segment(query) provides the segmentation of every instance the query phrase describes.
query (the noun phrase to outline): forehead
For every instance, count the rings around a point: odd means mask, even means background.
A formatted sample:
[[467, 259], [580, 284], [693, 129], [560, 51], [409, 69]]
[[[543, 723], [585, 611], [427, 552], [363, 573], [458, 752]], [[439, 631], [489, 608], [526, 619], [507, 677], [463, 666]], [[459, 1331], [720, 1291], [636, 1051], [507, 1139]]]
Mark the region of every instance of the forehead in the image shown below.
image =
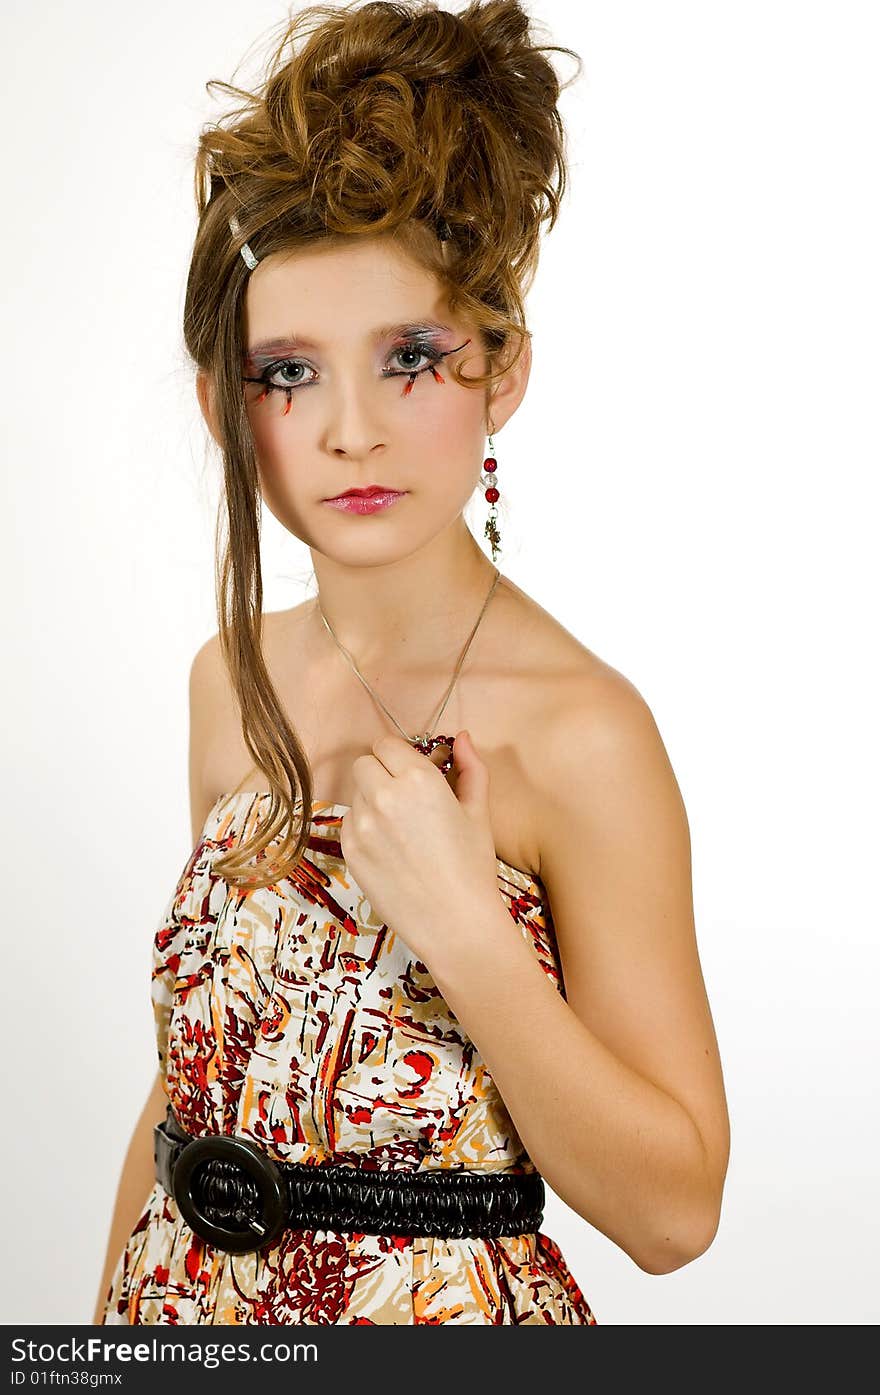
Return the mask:
[[375, 337], [377, 329], [402, 321], [442, 317], [446, 312], [446, 303], [437, 279], [386, 238], [351, 239], [342, 244], [319, 244], [291, 253], [272, 255], [258, 265], [248, 280], [244, 309], [245, 344], [295, 338], [303, 345], [318, 346]]

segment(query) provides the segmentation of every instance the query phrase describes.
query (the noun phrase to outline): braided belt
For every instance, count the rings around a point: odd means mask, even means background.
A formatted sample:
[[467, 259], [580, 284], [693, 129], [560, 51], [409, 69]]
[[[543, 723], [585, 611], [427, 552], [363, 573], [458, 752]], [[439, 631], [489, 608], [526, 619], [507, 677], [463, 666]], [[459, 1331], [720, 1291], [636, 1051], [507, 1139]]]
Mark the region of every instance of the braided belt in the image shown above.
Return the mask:
[[251, 1139], [227, 1135], [192, 1136], [181, 1128], [169, 1104], [165, 1119], [154, 1127], [154, 1153], [156, 1176], [196, 1235], [216, 1247], [235, 1254], [258, 1250], [275, 1243], [284, 1229], [323, 1229], [377, 1235], [433, 1236], [439, 1238], [510, 1236], [536, 1232], [542, 1223], [545, 1194], [541, 1173], [468, 1172], [442, 1168], [421, 1171], [368, 1169], [339, 1164], [314, 1165], [276, 1161]]

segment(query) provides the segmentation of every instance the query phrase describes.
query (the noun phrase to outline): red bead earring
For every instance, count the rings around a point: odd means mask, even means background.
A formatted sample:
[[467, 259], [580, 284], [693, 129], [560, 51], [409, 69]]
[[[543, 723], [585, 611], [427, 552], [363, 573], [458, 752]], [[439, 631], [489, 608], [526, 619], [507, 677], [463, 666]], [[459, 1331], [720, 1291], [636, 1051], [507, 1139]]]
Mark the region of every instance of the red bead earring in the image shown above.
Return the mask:
[[484, 533], [492, 548], [492, 561], [496, 561], [497, 556], [500, 551], [501, 541], [497, 526], [497, 514], [496, 505], [500, 496], [497, 486], [497, 460], [494, 454], [494, 446], [491, 432], [488, 437], [490, 454], [484, 459], [481, 482], [484, 486], [484, 496], [489, 504], [489, 515], [486, 521]]

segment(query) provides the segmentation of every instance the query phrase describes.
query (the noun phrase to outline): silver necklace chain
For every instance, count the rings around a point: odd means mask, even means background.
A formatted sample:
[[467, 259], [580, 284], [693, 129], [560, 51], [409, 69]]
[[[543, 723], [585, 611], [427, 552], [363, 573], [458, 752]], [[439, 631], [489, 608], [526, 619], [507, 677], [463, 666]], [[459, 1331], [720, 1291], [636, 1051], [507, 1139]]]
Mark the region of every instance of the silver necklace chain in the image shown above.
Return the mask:
[[318, 600], [317, 604], [322, 621], [334, 641], [345, 656], [357, 676], [370, 694], [379, 705], [405, 739], [412, 745], [430, 741], [449, 699], [472, 641], [499, 580], [501, 572], [496, 568], [494, 580], [475, 624], [460, 656], [451, 681], [438, 711], [422, 735], [411, 736], [406, 732], [360, 671], [353, 657], [337, 638], [325, 616]]

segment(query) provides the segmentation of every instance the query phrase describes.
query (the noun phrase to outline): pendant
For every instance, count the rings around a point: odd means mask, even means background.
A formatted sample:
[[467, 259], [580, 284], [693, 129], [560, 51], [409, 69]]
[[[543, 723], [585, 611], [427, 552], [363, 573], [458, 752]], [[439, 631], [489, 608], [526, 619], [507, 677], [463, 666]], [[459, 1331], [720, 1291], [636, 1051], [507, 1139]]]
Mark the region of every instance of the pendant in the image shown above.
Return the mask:
[[[413, 740], [411, 744], [429, 758], [445, 776], [452, 769], [454, 756], [453, 751], [454, 737], [441, 735], [433, 736], [425, 735]], [[432, 754], [436, 748], [442, 749], [447, 748], [439, 760], [433, 758]]]

